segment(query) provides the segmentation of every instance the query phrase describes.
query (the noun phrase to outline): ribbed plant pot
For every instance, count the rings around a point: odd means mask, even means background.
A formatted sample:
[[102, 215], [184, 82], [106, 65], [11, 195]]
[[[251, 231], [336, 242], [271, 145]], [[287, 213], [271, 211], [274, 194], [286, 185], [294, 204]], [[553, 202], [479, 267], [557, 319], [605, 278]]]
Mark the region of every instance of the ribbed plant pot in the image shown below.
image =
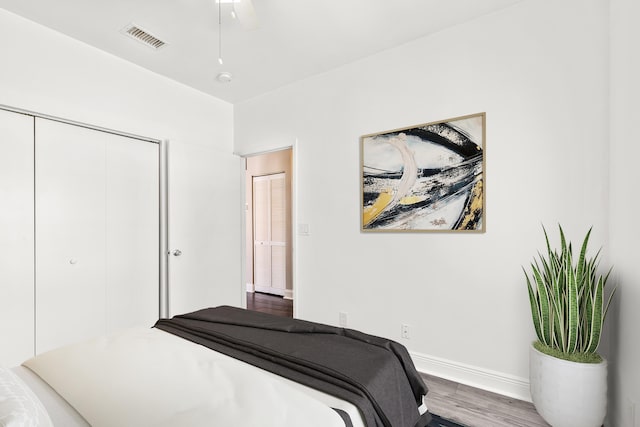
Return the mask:
[[542, 353], [532, 346], [530, 352], [530, 388], [532, 399], [537, 411], [547, 423], [554, 427], [601, 427], [605, 418], [607, 406], [607, 364], [606, 360], [596, 364], [573, 362], [559, 359]]

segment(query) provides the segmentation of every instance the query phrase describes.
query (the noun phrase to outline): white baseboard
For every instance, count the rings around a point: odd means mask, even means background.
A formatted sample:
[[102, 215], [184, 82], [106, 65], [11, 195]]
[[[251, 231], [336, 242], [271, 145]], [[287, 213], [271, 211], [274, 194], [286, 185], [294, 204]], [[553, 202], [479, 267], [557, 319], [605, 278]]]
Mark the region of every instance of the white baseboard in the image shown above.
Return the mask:
[[285, 289], [284, 294], [284, 299], [289, 300], [293, 300], [293, 296], [294, 294], [292, 289]]
[[246, 292], [253, 293], [255, 292], [255, 288], [253, 283], [246, 283]]
[[460, 363], [432, 356], [422, 354], [414, 352], [409, 352], [417, 369], [420, 372], [457, 382], [463, 384], [517, 399], [531, 402], [531, 397], [529, 387], [529, 381], [524, 378], [517, 377], [486, 369]]

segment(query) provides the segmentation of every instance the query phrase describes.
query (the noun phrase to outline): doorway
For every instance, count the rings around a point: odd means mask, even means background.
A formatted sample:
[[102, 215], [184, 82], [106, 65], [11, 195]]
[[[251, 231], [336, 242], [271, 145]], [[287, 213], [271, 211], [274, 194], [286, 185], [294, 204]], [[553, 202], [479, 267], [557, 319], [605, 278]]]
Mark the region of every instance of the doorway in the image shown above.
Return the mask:
[[289, 317], [293, 317], [293, 302], [294, 296], [292, 266], [292, 148], [246, 157], [245, 186], [246, 231], [245, 254], [247, 309]]

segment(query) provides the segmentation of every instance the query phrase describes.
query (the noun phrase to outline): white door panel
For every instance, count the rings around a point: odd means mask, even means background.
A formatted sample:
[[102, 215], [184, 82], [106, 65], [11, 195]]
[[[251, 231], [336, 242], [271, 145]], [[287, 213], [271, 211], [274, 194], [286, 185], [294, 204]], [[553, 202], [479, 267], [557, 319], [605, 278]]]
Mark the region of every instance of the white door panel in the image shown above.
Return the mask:
[[279, 293], [284, 291], [286, 287], [286, 246], [275, 244], [271, 246], [271, 284], [272, 288], [277, 289]]
[[258, 291], [268, 291], [271, 286], [271, 267], [272, 262], [271, 257], [272, 253], [271, 246], [267, 243], [261, 241], [255, 243], [254, 250], [254, 285]]
[[270, 220], [271, 236], [271, 246], [272, 250], [271, 257], [271, 284], [272, 288], [277, 289], [279, 294], [283, 294], [286, 287], [286, 216], [287, 212], [286, 199], [285, 174], [279, 174], [272, 177], [270, 181], [271, 186], [270, 190], [271, 222]]
[[107, 255], [106, 262], [107, 332], [133, 326], [152, 326], [158, 318], [159, 312], [159, 162], [159, 145], [127, 138], [119, 137], [110, 139], [106, 146], [107, 165], [106, 176], [106, 241]]
[[33, 258], [34, 245], [33, 192], [33, 117], [0, 110], [0, 340], [0, 365], [14, 366], [34, 355], [34, 281]]
[[36, 128], [36, 352], [40, 353], [57, 346], [102, 334], [117, 328], [143, 324], [151, 325], [158, 315], [158, 148], [156, 144], [37, 118]]
[[287, 215], [286, 198], [285, 174], [278, 174], [270, 178], [270, 221], [271, 235], [270, 240], [285, 245], [286, 243], [286, 213]]
[[254, 258], [254, 286], [256, 291], [266, 292], [275, 294], [284, 295], [286, 287], [286, 204], [285, 173], [279, 173], [263, 176], [253, 177]]
[[169, 245], [171, 252], [179, 248], [181, 256], [169, 256], [169, 309], [171, 316], [203, 308], [225, 304], [237, 306], [241, 304], [239, 289], [241, 270], [241, 251], [240, 246], [241, 218], [238, 213], [241, 197], [241, 185], [239, 176], [240, 158], [228, 152], [214, 149], [206, 146], [172, 141], [169, 145]]
[[105, 227], [106, 217], [105, 182], [105, 144], [110, 135], [46, 120], [36, 119], [36, 252], [36, 352], [40, 353], [61, 345], [92, 337], [106, 330], [105, 275], [106, 242]]

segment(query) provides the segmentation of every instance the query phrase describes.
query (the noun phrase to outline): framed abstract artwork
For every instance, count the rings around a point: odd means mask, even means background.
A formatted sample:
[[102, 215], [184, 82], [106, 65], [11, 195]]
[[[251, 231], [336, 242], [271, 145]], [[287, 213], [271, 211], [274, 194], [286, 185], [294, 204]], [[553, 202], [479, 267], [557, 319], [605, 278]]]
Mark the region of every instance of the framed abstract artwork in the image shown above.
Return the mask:
[[485, 232], [485, 112], [420, 125], [361, 136], [361, 227], [362, 231], [421, 232]]

